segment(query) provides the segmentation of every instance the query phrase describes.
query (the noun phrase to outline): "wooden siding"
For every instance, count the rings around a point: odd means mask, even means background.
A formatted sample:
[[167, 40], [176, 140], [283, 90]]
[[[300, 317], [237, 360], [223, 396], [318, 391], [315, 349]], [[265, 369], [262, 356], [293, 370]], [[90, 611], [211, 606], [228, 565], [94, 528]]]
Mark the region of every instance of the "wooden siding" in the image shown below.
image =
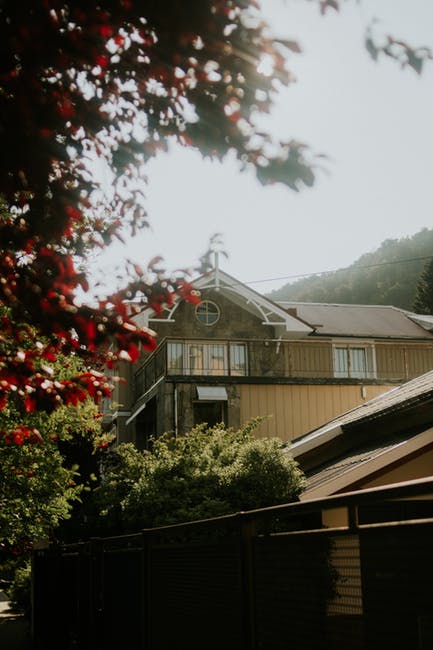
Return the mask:
[[287, 376], [308, 377], [314, 378], [319, 377], [333, 377], [333, 370], [332, 347], [331, 342], [309, 342], [306, 344], [299, 342], [291, 342], [285, 344], [285, 356]]
[[425, 373], [433, 369], [433, 344], [429, 346], [415, 345], [411, 345], [407, 347], [408, 369], [409, 377], [415, 377]]
[[327, 421], [388, 390], [394, 386], [383, 386], [308, 385], [270, 385], [242, 384], [240, 388], [240, 423], [244, 424], [253, 417], [262, 416], [269, 416], [259, 427], [254, 434], [258, 437], [277, 436], [285, 441], [289, 441], [323, 424]]
[[376, 342], [375, 346], [376, 352], [377, 377], [382, 378], [387, 378], [397, 380], [405, 380], [414, 378], [423, 374], [433, 369], [433, 343], [388, 343]]
[[400, 344], [386, 343], [380, 343], [375, 345], [376, 353], [376, 362], [377, 376], [391, 378], [404, 381], [408, 378], [407, 357], [406, 351], [407, 347]]
[[367, 480], [355, 489], [361, 489], [380, 486], [398, 482], [428, 477], [433, 475], [433, 449], [428, 449], [414, 458], [410, 458], [397, 466], [390, 469], [386, 469], [373, 479]]

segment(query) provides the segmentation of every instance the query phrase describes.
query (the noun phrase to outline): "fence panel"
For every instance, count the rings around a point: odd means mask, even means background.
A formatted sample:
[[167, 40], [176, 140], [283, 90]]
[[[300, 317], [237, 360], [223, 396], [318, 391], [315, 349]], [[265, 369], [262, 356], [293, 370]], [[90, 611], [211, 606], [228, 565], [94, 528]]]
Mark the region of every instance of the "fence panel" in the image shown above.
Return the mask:
[[366, 627], [367, 645], [369, 650], [388, 648], [395, 650], [422, 650], [433, 647], [432, 627], [433, 613], [433, 524], [391, 526], [367, 529], [361, 532], [362, 573]]
[[351, 650], [362, 650], [364, 646], [364, 629], [361, 569], [361, 561], [359, 539], [358, 534], [332, 534], [330, 540], [330, 547], [329, 562], [331, 567], [333, 583], [333, 593], [327, 604], [327, 646], [331, 649], [343, 649], [347, 647]]
[[239, 554], [239, 546], [236, 540], [220, 540], [150, 547], [149, 555], [150, 574], [149, 579], [149, 650], [238, 650], [242, 649], [242, 613], [241, 570]]
[[[201, 522], [146, 531], [141, 534], [48, 549], [34, 553], [34, 621], [35, 650], [107, 650], [123, 648], [130, 650], [327, 650], [424, 650], [433, 648], [433, 482], [417, 480], [409, 484], [332, 497], [317, 502], [293, 504]], [[335, 511], [345, 515], [336, 519]]]
[[327, 560], [329, 538], [324, 535], [283, 535], [259, 537], [255, 543], [255, 560], [256, 630], [258, 650], [286, 650], [291, 647], [300, 650], [324, 650], [326, 646], [326, 603], [331, 594], [332, 584], [332, 576]]
[[113, 548], [103, 548], [101, 584], [101, 613], [98, 638], [100, 650], [117, 650], [126, 646], [130, 650], [140, 650], [143, 646], [143, 640], [145, 624], [145, 610], [143, 600], [143, 552], [141, 548]]

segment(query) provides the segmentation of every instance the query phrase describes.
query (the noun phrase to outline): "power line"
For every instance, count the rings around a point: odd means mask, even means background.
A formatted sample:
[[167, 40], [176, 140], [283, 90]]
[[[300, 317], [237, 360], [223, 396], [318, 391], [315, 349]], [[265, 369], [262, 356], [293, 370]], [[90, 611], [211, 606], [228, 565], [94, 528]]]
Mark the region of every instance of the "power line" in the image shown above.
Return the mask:
[[324, 271], [293, 275], [262, 279], [254, 281], [248, 281], [243, 284], [255, 284], [275, 281], [297, 279], [308, 277], [332, 274], [352, 270], [356, 271], [360, 269], [366, 269], [410, 262], [432, 259], [433, 255], [415, 257], [391, 261], [359, 266], [351, 265], [351, 266], [338, 269]]

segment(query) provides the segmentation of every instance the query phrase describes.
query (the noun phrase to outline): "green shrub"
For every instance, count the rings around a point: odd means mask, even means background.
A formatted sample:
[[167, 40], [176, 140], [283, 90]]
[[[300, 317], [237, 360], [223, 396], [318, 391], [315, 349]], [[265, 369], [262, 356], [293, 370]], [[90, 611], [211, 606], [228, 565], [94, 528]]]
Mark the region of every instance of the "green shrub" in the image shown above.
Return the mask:
[[117, 522], [118, 529], [131, 531], [143, 528], [211, 517], [293, 501], [304, 488], [304, 477], [298, 466], [287, 451], [283, 449], [281, 439], [255, 439], [252, 432], [259, 421], [253, 421], [237, 431], [219, 425], [210, 428], [201, 424], [184, 436], [176, 437], [168, 433], [153, 441], [152, 451], [139, 452], [130, 444], [119, 445], [111, 454], [110, 461], [102, 470], [103, 478], [102, 484], [95, 492], [95, 502], [98, 506], [99, 515], [106, 517], [108, 522]]
[[18, 566], [15, 570], [14, 577], [7, 593], [11, 602], [11, 608], [14, 612], [23, 614], [29, 617], [31, 609], [31, 563], [28, 559], [22, 566]]

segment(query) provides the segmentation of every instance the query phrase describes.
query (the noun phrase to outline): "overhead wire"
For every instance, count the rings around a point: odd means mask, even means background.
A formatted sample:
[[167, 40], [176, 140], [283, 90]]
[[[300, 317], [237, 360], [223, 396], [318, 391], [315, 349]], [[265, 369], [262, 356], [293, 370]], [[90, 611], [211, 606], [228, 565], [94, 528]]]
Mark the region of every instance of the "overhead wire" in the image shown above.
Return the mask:
[[356, 265], [352, 264], [351, 266], [345, 267], [338, 269], [314, 272], [270, 278], [256, 280], [254, 281], [247, 281], [243, 284], [256, 284], [268, 282], [273, 282], [283, 280], [292, 280], [317, 276], [328, 275], [346, 271], [357, 271], [361, 269], [367, 269], [371, 268], [397, 264], [411, 262], [427, 260], [433, 258], [433, 253], [432, 255], [415, 257], [376, 263], [365, 265]]

